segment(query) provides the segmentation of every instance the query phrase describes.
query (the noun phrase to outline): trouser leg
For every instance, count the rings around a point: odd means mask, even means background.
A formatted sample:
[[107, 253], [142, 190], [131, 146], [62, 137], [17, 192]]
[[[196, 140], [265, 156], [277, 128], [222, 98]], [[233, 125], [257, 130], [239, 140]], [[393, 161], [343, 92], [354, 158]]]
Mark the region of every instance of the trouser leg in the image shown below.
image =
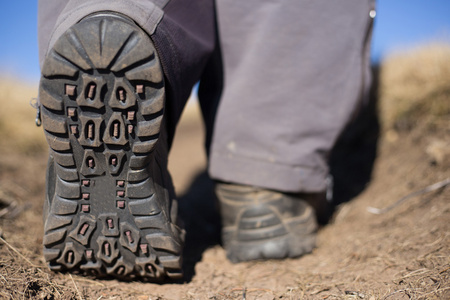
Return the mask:
[[194, 1], [174, 0], [114, 0], [73, 0], [59, 1], [51, 0], [49, 1], [39, 1], [38, 24], [38, 32], [40, 63], [42, 65], [46, 54], [60, 36], [74, 24], [89, 14], [102, 11], [111, 11], [120, 13], [131, 18], [150, 35], [158, 52], [166, 79], [166, 119], [170, 145], [179, 118], [193, 86], [199, 79], [214, 47], [214, 12], [212, 0], [198, 0]]
[[211, 146], [209, 172], [214, 179], [291, 192], [316, 192], [325, 190], [328, 171], [327, 160], [329, 152], [338, 136], [355, 111], [358, 105], [366, 96], [370, 81], [369, 70], [369, 36], [372, 23], [369, 13], [373, 5], [372, 1], [349, 0], [336, 2], [324, 1], [303, 1], [295, 0], [276, 2], [267, 0], [231, 1], [217, 0], [217, 10], [224, 69], [224, 87], [222, 97], [218, 106]]

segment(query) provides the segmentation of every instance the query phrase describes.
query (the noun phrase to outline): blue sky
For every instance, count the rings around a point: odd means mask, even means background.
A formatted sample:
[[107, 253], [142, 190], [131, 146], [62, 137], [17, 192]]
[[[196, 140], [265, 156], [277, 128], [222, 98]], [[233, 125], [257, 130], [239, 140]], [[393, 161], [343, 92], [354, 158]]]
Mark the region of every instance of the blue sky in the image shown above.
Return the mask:
[[[372, 48], [373, 61], [379, 60], [393, 51], [399, 51], [425, 43], [436, 41], [445, 41], [450, 44], [450, 0], [378, 0], [377, 5], [377, 13], [375, 24]], [[37, 40], [37, 0], [24, 0], [12, 1], [2, 0], [0, 4], [0, 75], [7, 74], [35, 83], [39, 81], [39, 72]]]

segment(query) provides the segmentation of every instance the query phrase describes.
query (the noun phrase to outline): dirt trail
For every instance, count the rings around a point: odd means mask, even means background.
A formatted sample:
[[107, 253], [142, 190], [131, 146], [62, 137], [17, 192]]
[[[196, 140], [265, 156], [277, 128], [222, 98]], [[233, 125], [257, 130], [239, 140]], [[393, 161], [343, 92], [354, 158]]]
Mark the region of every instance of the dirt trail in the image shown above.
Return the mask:
[[[381, 125], [375, 133], [357, 132], [360, 149], [375, 136], [376, 157], [368, 183], [354, 194], [360, 193], [352, 201], [340, 205], [332, 222], [319, 231], [318, 246], [313, 253], [297, 259], [277, 260], [232, 264], [226, 259], [224, 251], [218, 243], [218, 226], [212, 199], [211, 183], [203, 173], [205, 161], [201, 123], [197, 106], [189, 106], [179, 127], [170, 160], [170, 167], [177, 190], [181, 196], [180, 205], [188, 230], [186, 257], [186, 280], [178, 283], [158, 284], [96, 279], [49, 272], [42, 259], [42, 201], [44, 194], [46, 148], [42, 133], [33, 128], [34, 116], [31, 109], [17, 109], [10, 101], [27, 101], [36, 91], [32, 88], [22, 91], [20, 95], [10, 95], [20, 85], [2, 80], [0, 101], [6, 110], [11, 109], [12, 115], [0, 111], [0, 203], [15, 203], [17, 208], [0, 218], [2, 237], [0, 241], [0, 298], [9, 299], [35, 298], [42, 299], [290, 299], [450, 299], [450, 186], [409, 198], [392, 209], [379, 215], [368, 212], [367, 207], [385, 208], [407, 195], [450, 177], [450, 115], [448, 111], [436, 117], [423, 109], [412, 121], [390, 122], [384, 120], [386, 106], [382, 106]], [[361, 162], [349, 165], [350, 178], [355, 177]], [[10, 129], [10, 123], [22, 117], [21, 128]], [[447, 94], [438, 93], [444, 104], [450, 99], [447, 85]], [[334, 159], [339, 163], [340, 159], [354, 155], [345, 151]], [[22, 131], [28, 143], [21, 141]]]

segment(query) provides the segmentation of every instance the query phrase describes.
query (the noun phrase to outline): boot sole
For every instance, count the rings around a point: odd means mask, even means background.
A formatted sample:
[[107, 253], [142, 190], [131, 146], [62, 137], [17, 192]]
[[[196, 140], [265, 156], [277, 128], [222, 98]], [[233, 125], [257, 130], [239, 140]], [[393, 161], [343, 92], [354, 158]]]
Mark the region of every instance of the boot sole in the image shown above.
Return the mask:
[[47, 213], [44, 229], [44, 256], [51, 270], [112, 276], [123, 279], [143, 278], [159, 280], [165, 277], [181, 278], [181, 254], [183, 243], [183, 231], [170, 221], [170, 200], [167, 190], [155, 183], [155, 177], [162, 175], [153, 151], [159, 138], [163, 119], [165, 95], [163, 74], [155, 48], [149, 37], [129, 19], [113, 15], [90, 16], [71, 27], [55, 44], [48, 54], [43, 68], [39, 91], [43, 127], [50, 149], [51, 162], [49, 172]]

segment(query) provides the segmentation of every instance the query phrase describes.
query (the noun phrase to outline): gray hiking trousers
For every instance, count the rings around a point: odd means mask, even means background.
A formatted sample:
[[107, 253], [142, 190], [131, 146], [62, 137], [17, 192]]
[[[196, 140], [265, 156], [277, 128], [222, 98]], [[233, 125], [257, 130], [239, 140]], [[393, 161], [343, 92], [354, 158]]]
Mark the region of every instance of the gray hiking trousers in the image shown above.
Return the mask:
[[256, 186], [287, 192], [319, 192], [325, 190], [328, 171], [328, 156], [337, 138], [351, 118], [366, 101], [371, 81], [369, 52], [372, 23], [370, 11], [374, 9], [374, 0], [309, 1], [301, 0], [156, 0], [40, 0], [38, 16], [38, 35], [41, 67], [47, 52], [62, 33], [85, 16], [100, 11], [118, 12], [131, 18], [150, 35], [159, 54], [166, 78], [166, 114], [170, 142], [174, 134], [176, 125], [193, 86], [200, 80], [199, 97], [207, 132], [206, 145], [208, 151], [210, 176], [216, 180]]

